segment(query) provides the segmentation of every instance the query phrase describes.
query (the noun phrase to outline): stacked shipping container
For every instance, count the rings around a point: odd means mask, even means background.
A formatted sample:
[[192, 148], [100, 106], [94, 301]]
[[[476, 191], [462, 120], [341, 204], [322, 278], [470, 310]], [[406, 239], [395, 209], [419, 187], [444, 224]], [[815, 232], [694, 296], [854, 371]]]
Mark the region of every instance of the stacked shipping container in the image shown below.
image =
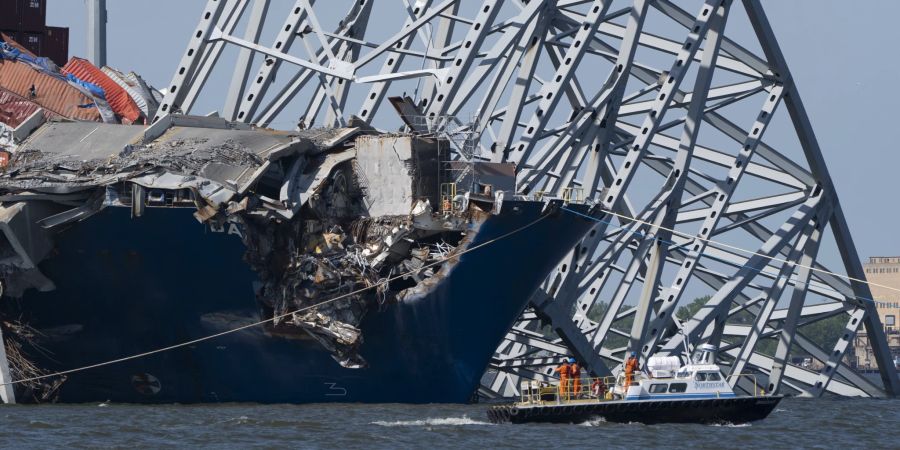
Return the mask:
[[[100, 115], [96, 107], [89, 107], [85, 105], [92, 105], [94, 100], [66, 82], [62, 77], [54, 77], [41, 72], [22, 62], [3, 60], [0, 64], [0, 88], [21, 98], [40, 105], [49, 112], [62, 116], [79, 120], [100, 121]], [[33, 97], [31, 90], [32, 85], [35, 89]]]
[[113, 111], [129, 124], [135, 123], [141, 119], [141, 111], [127, 91], [102, 71], [85, 59], [74, 57], [61, 69], [64, 74], [71, 74], [81, 80], [89, 82], [102, 88], [105, 94], [106, 100]]
[[[9, 128], [16, 128], [25, 120], [42, 107], [38, 104], [24, 99], [10, 92], [0, 88], [0, 123], [6, 124]], [[51, 112], [46, 109], [42, 109], [45, 118], [55, 118], [60, 116]]]
[[0, 31], [8, 35], [34, 54], [47, 57], [60, 66], [64, 65], [68, 59], [68, 28], [46, 26], [46, 0], [0, 0]]

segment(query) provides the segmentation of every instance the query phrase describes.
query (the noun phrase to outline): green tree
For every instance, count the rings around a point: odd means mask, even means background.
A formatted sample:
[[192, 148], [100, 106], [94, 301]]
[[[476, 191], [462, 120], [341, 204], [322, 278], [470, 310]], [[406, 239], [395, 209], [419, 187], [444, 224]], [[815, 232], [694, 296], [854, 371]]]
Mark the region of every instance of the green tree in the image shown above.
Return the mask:
[[806, 325], [799, 329], [801, 333], [820, 347], [828, 351], [834, 348], [840, 338], [844, 333], [848, 318], [847, 314], [840, 314]]
[[[803, 335], [827, 351], [833, 348], [844, 332], [847, 319], [845, 315], [841, 314], [803, 326], [800, 331]], [[687, 320], [700, 310], [700, 308], [712, 297], [708, 295], [696, 298], [689, 304], [678, 309], [675, 316], [681, 320]], [[769, 356], [774, 356], [778, 343], [778, 335], [758, 341], [756, 351]], [[740, 325], [752, 325], [756, 320], [756, 316], [746, 309], [730, 317], [730, 323]], [[808, 356], [807, 352], [800, 350], [795, 347], [792, 356]]]
[[[835, 316], [803, 326], [800, 331], [803, 335], [827, 351], [833, 348], [843, 333], [847, 318], [843, 313]], [[711, 296], [705, 295], [694, 299], [688, 304], [677, 309], [676, 316], [679, 320], [685, 321], [692, 317], [710, 300]], [[765, 355], [774, 356], [778, 343], [778, 334], [772, 337], [759, 340], [757, 344], [756, 351]], [[587, 314], [587, 318], [595, 322], [602, 321], [609, 307], [607, 302], [596, 302]], [[756, 322], [756, 315], [744, 309], [730, 318], [730, 324], [751, 325]], [[627, 345], [628, 339], [618, 334], [611, 333], [606, 337], [605, 346], [611, 348], [623, 347]], [[633, 315], [613, 323], [614, 328], [629, 333], [633, 323]], [[807, 353], [795, 347], [792, 352], [791, 356], [807, 356]], [[544, 331], [546, 335], [550, 335], [550, 327], [546, 326]]]
[[688, 305], [679, 307], [676, 313], [676, 317], [680, 320], [684, 321], [694, 316], [701, 308], [712, 296], [707, 295], [700, 297], [696, 298]]

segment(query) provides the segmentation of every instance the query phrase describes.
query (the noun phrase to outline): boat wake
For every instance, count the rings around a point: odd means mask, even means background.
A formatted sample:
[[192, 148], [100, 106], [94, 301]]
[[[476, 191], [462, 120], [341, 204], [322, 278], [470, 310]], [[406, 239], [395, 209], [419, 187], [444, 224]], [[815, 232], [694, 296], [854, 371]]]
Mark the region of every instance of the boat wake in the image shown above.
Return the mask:
[[605, 423], [607, 423], [606, 419], [602, 417], [599, 417], [592, 419], [582, 423], [580, 425], [589, 427], [600, 426]]
[[461, 417], [435, 418], [430, 418], [422, 420], [400, 421], [379, 421], [371, 422], [371, 424], [388, 427], [422, 426], [456, 426], [479, 425], [492, 425], [491, 423], [472, 419], [467, 416]]
[[729, 423], [728, 422], [724, 423], [710, 424], [712, 426], [716, 427], [737, 428], [749, 427], [752, 425], [749, 423]]
[[243, 415], [238, 417], [225, 420], [223, 423], [238, 425], [244, 425], [251, 424], [257, 422], [244, 415]]

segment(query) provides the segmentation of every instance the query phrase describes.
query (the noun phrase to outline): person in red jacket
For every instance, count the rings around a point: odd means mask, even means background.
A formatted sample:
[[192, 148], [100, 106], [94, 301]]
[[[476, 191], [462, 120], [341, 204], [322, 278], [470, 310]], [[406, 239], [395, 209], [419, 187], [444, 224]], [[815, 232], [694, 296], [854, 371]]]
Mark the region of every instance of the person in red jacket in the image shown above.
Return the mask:
[[592, 396], [598, 398], [602, 398], [605, 396], [607, 389], [606, 385], [601, 378], [597, 377], [593, 382], [591, 388], [591, 392]]

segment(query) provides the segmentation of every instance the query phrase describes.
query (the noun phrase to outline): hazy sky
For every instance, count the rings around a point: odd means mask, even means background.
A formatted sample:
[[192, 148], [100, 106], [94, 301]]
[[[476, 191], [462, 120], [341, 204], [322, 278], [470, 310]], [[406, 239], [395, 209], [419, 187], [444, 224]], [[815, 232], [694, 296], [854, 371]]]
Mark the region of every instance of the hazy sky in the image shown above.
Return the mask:
[[[866, 0], [865, 7], [867, 14], [851, 13], [845, 0], [764, 0], [768, 15], [798, 85], [834, 180], [861, 256], [880, 255], [900, 255], [900, 241], [896, 232], [900, 218], [893, 182], [900, 179], [900, 159], [891, 133], [895, 127], [896, 110], [893, 106], [900, 96], [895, 88], [900, 68], [900, 58], [896, 57], [900, 31], [895, 19], [900, 16], [900, 2], [892, 0]], [[154, 85], [163, 86], [168, 83], [206, 1], [200, 0], [108, 0], [108, 63], [116, 68], [138, 72]], [[48, 0], [48, 25], [70, 27], [70, 55], [85, 55], [85, 12], [82, 0]], [[320, 6], [330, 4], [322, 0]]]

